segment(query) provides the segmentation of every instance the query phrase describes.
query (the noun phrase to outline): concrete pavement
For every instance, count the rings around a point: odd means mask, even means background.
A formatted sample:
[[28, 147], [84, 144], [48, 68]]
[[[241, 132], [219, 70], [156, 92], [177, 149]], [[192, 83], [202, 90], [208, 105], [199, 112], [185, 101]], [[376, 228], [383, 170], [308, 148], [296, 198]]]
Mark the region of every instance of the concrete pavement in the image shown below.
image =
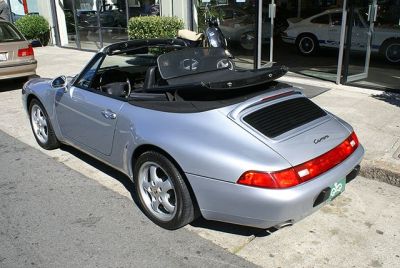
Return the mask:
[[[396, 245], [400, 244], [400, 219], [398, 195], [399, 188], [359, 177], [349, 184], [344, 194], [338, 198], [331, 204], [292, 227], [270, 234], [264, 231], [226, 224], [200, 220], [185, 228], [211, 241], [225, 249], [264, 267], [293, 266], [297, 267], [330, 266], [346, 267], [350, 266], [363, 267], [392, 267], [399, 263], [398, 251]], [[62, 150], [46, 151], [40, 149], [33, 138], [27, 118], [22, 109], [19, 90], [1, 90], [4, 84], [0, 84], [0, 97], [2, 104], [0, 108], [0, 129], [46, 154], [53, 159], [64, 164], [72, 169], [121, 195], [131, 199], [130, 192], [124, 184], [120, 182], [112, 170], [86, 156], [67, 147]], [[369, 109], [373, 109], [375, 105], [384, 111], [397, 112], [399, 107], [371, 97], [371, 91], [335, 88], [313, 98], [319, 104], [333, 113], [341, 112], [340, 116], [352, 123], [367, 150], [366, 159], [374, 157], [374, 146], [379, 147], [374, 143], [373, 136], [369, 137], [370, 130], [359, 130], [357, 118], [363, 122], [360, 127], [364, 125], [374, 130], [375, 135], [379, 134], [379, 128], [374, 129], [372, 121], [368, 122], [368, 117], [390, 121], [378, 122], [390, 127], [389, 137], [395, 137], [396, 133], [393, 123], [394, 118], [379, 117], [377, 112], [371, 112], [366, 118], [355, 108], [355, 104], [350, 101], [345, 104], [343, 99], [347, 96], [359, 106], [365, 106], [368, 101]], [[49, 47], [35, 50], [39, 63], [38, 74], [43, 77], [51, 77], [61, 74], [71, 75], [77, 73], [93, 54], [85, 52]], [[390, 150], [377, 148], [375, 152], [383, 152], [385, 156], [390, 154]], [[9, 89], [19, 88], [11, 83]], [[312, 82], [314, 86], [327, 87]], [[342, 256], [343, 262], [338, 259], [337, 255]], [[291, 77], [285, 77], [286, 81], [292, 79]], [[62, 64], [67, 60], [69, 64]]]

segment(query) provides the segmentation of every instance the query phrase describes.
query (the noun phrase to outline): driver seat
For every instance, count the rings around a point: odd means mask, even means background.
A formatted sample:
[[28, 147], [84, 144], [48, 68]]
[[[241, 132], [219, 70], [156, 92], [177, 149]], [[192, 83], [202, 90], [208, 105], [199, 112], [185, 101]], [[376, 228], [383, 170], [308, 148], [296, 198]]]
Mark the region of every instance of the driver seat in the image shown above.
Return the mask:
[[152, 66], [147, 69], [143, 86], [144, 89], [151, 88], [153, 88], [157, 86], [168, 85], [168, 83], [163, 79], [162, 78], [158, 69], [158, 66]]

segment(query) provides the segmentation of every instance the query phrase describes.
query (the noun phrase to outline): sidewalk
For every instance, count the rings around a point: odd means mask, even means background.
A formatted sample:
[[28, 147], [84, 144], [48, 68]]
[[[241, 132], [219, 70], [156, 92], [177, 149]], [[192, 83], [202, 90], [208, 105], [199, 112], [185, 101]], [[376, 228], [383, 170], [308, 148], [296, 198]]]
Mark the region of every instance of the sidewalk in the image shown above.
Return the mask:
[[[361, 175], [371, 179], [383, 181], [400, 187], [400, 94], [388, 93], [382, 91], [359, 88], [340, 85], [291, 73], [290, 73], [279, 80], [288, 83], [303, 87], [306, 95], [312, 96], [312, 100], [325, 109], [334, 114], [342, 118], [353, 126], [358, 136], [360, 141], [366, 149], [365, 157], [362, 163]], [[59, 75], [73, 75], [80, 71], [88, 61], [94, 54], [89, 52], [70, 50], [55, 47], [35, 48], [36, 55], [42, 60], [39, 62], [37, 74], [43, 77], [53, 77]], [[55, 68], [48, 68], [51, 66], [63, 66], [62, 70]]]

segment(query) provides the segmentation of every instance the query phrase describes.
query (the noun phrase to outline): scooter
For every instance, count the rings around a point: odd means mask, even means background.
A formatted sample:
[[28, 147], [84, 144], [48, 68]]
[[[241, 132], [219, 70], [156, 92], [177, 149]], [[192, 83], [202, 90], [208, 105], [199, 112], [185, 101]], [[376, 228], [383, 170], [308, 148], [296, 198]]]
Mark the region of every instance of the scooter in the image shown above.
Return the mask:
[[201, 46], [206, 47], [218, 47], [223, 48], [230, 57], [233, 58], [232, 54], [228, 51], [227, 41], [224, 35], [219, 27], [219, 19], [209, 16], [208, 6], [206, 6], [205, 20], [208, 25], [204, 33], [199, 33], [185, 29], [186, 30], [178, 30], [178, 38], [183, 40], [188, 47], [197, 47]]

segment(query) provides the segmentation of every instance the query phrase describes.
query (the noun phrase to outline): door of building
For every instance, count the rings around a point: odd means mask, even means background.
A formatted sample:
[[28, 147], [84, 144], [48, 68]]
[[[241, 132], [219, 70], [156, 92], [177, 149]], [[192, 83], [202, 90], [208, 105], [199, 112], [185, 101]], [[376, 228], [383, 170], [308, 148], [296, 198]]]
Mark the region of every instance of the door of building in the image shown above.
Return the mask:
[[374, 28], [374, 24], [377, 14], [377, 0], [362, 1], [360, 0], [347, 0], [349, 1], [343, 5], [345, 6], [342, 21], [341, 44], [339, 58], [339, 66], [338, 71], [342, 73], [337, 78], [341, 84], [362, 80], [368, 77], [370, 59]]
[[[258, 26], [258, 31], [257, 46], [258, 50], [257, 68], [269, 67], [273, 64], [274, 60], [273, 54], [274, 34], [274, 26], [276, 14], [276, 9], [275, 0], [258, 0], [258, 18], [257, 22]], [[279, 31], [275, 33], [280, 34]]]

